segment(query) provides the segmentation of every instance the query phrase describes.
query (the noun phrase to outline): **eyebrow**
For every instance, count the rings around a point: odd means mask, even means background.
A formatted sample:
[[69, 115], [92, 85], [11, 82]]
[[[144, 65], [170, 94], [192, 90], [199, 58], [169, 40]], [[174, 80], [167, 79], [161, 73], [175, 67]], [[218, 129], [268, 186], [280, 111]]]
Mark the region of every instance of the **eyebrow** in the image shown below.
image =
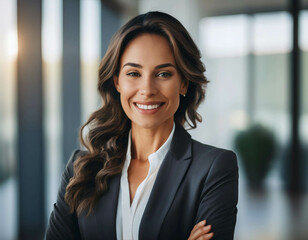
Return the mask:
[[[155, 69], [159, 69], [168, 67], [172, 67], [176, 69], [176, 67], [171, 63], [163, 63], [165, 64], [161, 64], [155, 67]], [[131, 62], [124, 64], [122, 68], [126, 67], [124, 66], [129, 66], [138, 68], [142, 69], [143, 68], [142, 65], [135, 63], [129, 63]]]

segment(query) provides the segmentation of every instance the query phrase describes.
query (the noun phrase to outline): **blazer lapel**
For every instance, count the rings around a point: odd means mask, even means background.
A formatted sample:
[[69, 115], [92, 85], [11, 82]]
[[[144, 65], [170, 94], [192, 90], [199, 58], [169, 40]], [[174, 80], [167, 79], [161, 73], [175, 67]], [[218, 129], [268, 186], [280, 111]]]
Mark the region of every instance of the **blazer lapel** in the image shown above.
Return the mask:
[[170, 148], [160, 168], [144, 213], [140, 224], [139, 239], [141, 240], [145, 239], [150, 240], [158, 239], [160, 230], [161, 227], [168, 210], [172, 203], [182, 179], [184, 176], [191, 162], [191, 137], [181, 125], [176, 125], [175, 131]]

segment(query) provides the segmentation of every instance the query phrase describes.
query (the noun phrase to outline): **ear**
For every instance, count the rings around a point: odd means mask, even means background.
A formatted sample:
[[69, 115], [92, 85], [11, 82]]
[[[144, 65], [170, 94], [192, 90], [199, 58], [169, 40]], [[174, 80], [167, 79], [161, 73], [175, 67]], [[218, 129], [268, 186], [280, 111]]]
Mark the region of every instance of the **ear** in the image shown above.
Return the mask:
[[114, 85], [117, 91], [120, 93], [120, 88], [118, 80], [118, 76], [114, 75], [113, 78]]
[[185, 95], [187, 92], [189, 84], [189, 81], [185, 80], [184, 79], [181, 83], [180, 94]]

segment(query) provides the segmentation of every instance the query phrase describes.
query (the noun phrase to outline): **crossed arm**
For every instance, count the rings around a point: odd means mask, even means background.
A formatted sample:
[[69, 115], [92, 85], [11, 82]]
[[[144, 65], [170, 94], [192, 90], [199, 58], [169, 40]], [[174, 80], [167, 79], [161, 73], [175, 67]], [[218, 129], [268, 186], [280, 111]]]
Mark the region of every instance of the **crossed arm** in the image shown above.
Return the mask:
[[196, 224], [192, 230], [188, 239], [189, 240], [213, 239], [220, 240], [232, 240], [234, 235], [234, 231], [236, 220], [238, 196], [238, 168], [236, 155], [231, 151], [224, 151], [216, 157], [212, 165], [203, 187], [201, 200], [198, 209], [196, 219]]

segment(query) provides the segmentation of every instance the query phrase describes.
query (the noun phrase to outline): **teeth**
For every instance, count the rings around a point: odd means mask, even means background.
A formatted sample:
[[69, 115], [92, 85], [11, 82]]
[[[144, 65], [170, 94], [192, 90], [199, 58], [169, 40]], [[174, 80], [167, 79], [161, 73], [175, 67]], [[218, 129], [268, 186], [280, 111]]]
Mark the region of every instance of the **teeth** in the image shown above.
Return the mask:
[[150, 105], [136, 104], [138, 108], [148, 110], [155, 109], [159, 107], [160, 105], [161, 104]]

